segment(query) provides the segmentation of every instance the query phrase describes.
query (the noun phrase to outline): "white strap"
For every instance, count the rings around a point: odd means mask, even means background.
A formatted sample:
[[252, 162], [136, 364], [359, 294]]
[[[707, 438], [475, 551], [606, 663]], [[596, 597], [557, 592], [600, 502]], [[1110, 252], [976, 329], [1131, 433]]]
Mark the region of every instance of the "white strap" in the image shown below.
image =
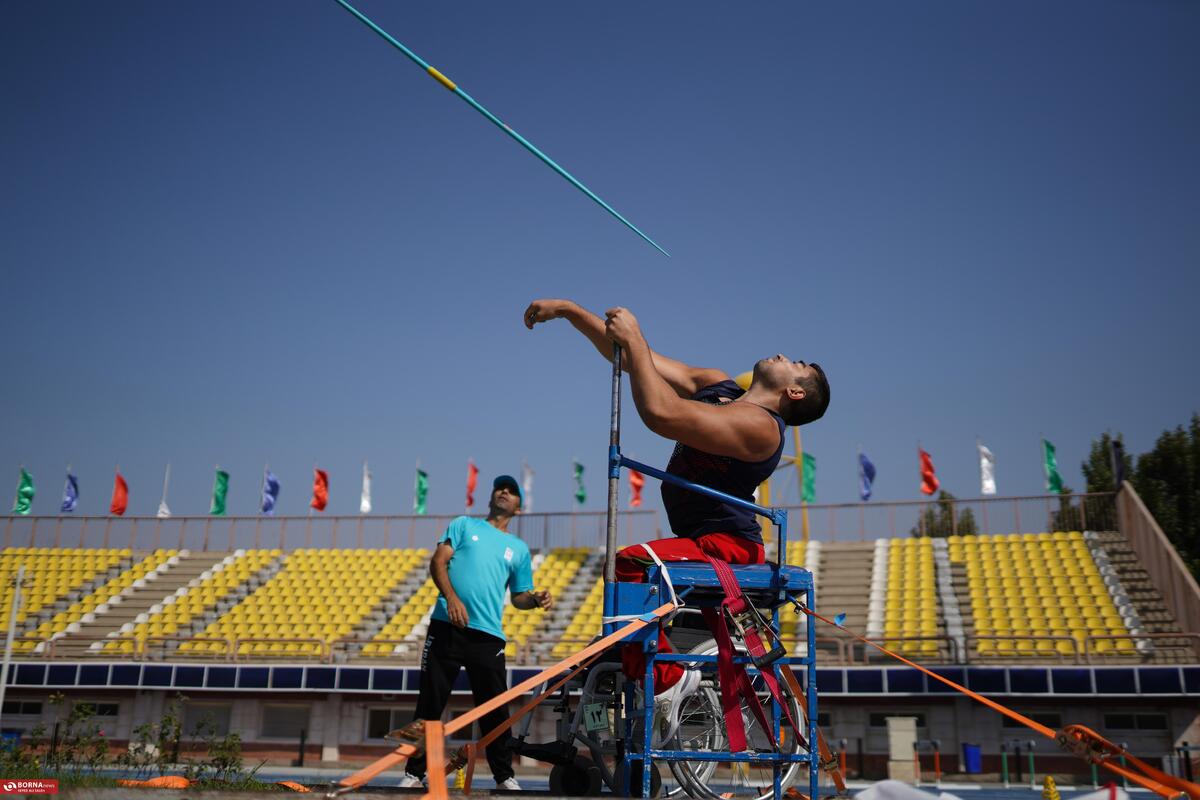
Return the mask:
[[[641, 545], [647, 551], [654, 562], [660, 569], [667, 585], [671, 601], [675, 607], [672, 611], [663, 617], [662, 623], [666, 625], [682, 608], [682, 604], [679, 600], [674, 589], [673, 583], [666, 565], [654, 551], [647, 542]], [[642, 618], [641, 613], [631, 615], [603, 616], [601, 621], [605, 623], [623, 622]]]

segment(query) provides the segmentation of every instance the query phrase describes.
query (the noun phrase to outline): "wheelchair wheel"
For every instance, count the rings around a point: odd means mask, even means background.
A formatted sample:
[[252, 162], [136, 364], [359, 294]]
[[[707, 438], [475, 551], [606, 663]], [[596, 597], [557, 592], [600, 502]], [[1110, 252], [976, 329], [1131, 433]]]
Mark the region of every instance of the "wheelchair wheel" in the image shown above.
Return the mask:
[[602, 781], [600, 771], [588, 758], [577, 756], [572, 764], [557, 764], [551, 770], [549, 780], [550, 791], [556, 795], [569, 797], [600, 796]]
[[[762, 800], [773, 797], [773, 770], [770, 765], [695, 760], [669, 762], [672, 774], [689, 796], [698, 800], [720, 800], [724, 792], [731, 790], [738, 796], [749, 796]], [[728, 750], [728, 736], [715, 672], [705, 672], [698, 691], [686, 700], [681, 710], [681, 724], [676, 738], [664, 746], [671, 749], [703, 751]], [[783, 747], [775, 748], [771, 731], [763, 730], [749, 708], [743, 705], [742, 712], [749, 750], [763, 752], [778, 751], [791, 754], [802, 752], [798, 739], [784, 722]], [[785, 789], [806, 772], [802, 763], [790, 763], [782, 766], [782, 785]], [[760, 677], [751, 671], [751, 681], [765, 710], [770, 710], [770, 695]], [[794, 718], [799, 721], [803, 719], [798, 703], [784, 683], [782, 690]], [[693, 654], [714, 655], [717, 651], [716, 643], [711, 639], [688, 651]], [[739, 653], [743, 653], [740, 643], [735, 643]]]

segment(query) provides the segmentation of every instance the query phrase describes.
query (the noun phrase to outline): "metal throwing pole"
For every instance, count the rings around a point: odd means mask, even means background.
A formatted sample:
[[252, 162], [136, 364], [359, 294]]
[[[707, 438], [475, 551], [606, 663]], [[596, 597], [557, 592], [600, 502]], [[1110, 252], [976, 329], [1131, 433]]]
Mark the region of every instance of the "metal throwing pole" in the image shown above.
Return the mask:
[[432, 77], [519, 143], [530, 152], [644, 240], [669, 258], [669, 253], [548, 156], [485, 108], [447, 77], [381, 28], [351, 5], [345, 0], [336, 0], [340, 5], [423, 69]]
[[[621, 368], [622, 352], [619, 345], [614, 344], [612, 362], [612, 377], [607, 508], [606, 549], [604, 568], [604, 580], [607, 587], [615, 583], [615, 557], [617, 546], [617, 528], [620, 468], [620, 413], [621, 391]], [[614, 613], [608, 602], [611, 598], [606, 587], [606, 614]]]

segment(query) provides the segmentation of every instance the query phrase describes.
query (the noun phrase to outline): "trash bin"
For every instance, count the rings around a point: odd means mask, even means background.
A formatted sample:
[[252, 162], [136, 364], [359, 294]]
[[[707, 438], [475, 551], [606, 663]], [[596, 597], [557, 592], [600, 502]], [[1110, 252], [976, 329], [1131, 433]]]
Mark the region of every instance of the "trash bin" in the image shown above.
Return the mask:
[[981, 746], [977, 744], [963, 743], [962, 747], [963, 763], [963, 772], [967, 774], [980, 774], [982, 770]]

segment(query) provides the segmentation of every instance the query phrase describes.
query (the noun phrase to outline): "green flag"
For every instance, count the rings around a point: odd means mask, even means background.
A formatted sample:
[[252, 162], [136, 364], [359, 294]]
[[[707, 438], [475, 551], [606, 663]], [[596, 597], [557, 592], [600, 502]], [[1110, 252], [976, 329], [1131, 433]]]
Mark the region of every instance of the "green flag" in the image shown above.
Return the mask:
[[20, 470], [20, 477], [12, 513], [22, 515], [26, 515], [30, 514], [32, 500], [35, 494], [35, 488], [33, 480], [33, 476], [22, 467]]
[[218, 468], [215, 474], [213, 493], [210, 509], [210, 515], [219, 516], [224, 516], [226, 513], [226, 501], [229, 482], [229, 473]]
[[418, 515], [425, 515], [427, 512], [426, 504], [428, 489], [428, 475], [423, 471], [417, 468], [414, 491], [414, 513]]
[[815, 457], [805, 451], [802, 455], [802, 481], [803, 485], [802, 494], [802, 501], [806, 503], [811, 503], [815, 502], [815, 484], [816, 462]]
[[1063, 489], [1062, 483], [1062, 479], [1058, 471], [1055, 446], [1047, 440], [1043, 439], [1042, 441], [1044, 452], [1044, 466], [1046, 474], [1046, 491], [1049, 493], [1061, 494]]
[[577, 503], [581, 505], [585, 503], [587, 495], [583, 481], [584, 467], [580, 462], [574, 460], [573, 465], [574, 479], [576, 483], [576, 489], [574, 496]]

